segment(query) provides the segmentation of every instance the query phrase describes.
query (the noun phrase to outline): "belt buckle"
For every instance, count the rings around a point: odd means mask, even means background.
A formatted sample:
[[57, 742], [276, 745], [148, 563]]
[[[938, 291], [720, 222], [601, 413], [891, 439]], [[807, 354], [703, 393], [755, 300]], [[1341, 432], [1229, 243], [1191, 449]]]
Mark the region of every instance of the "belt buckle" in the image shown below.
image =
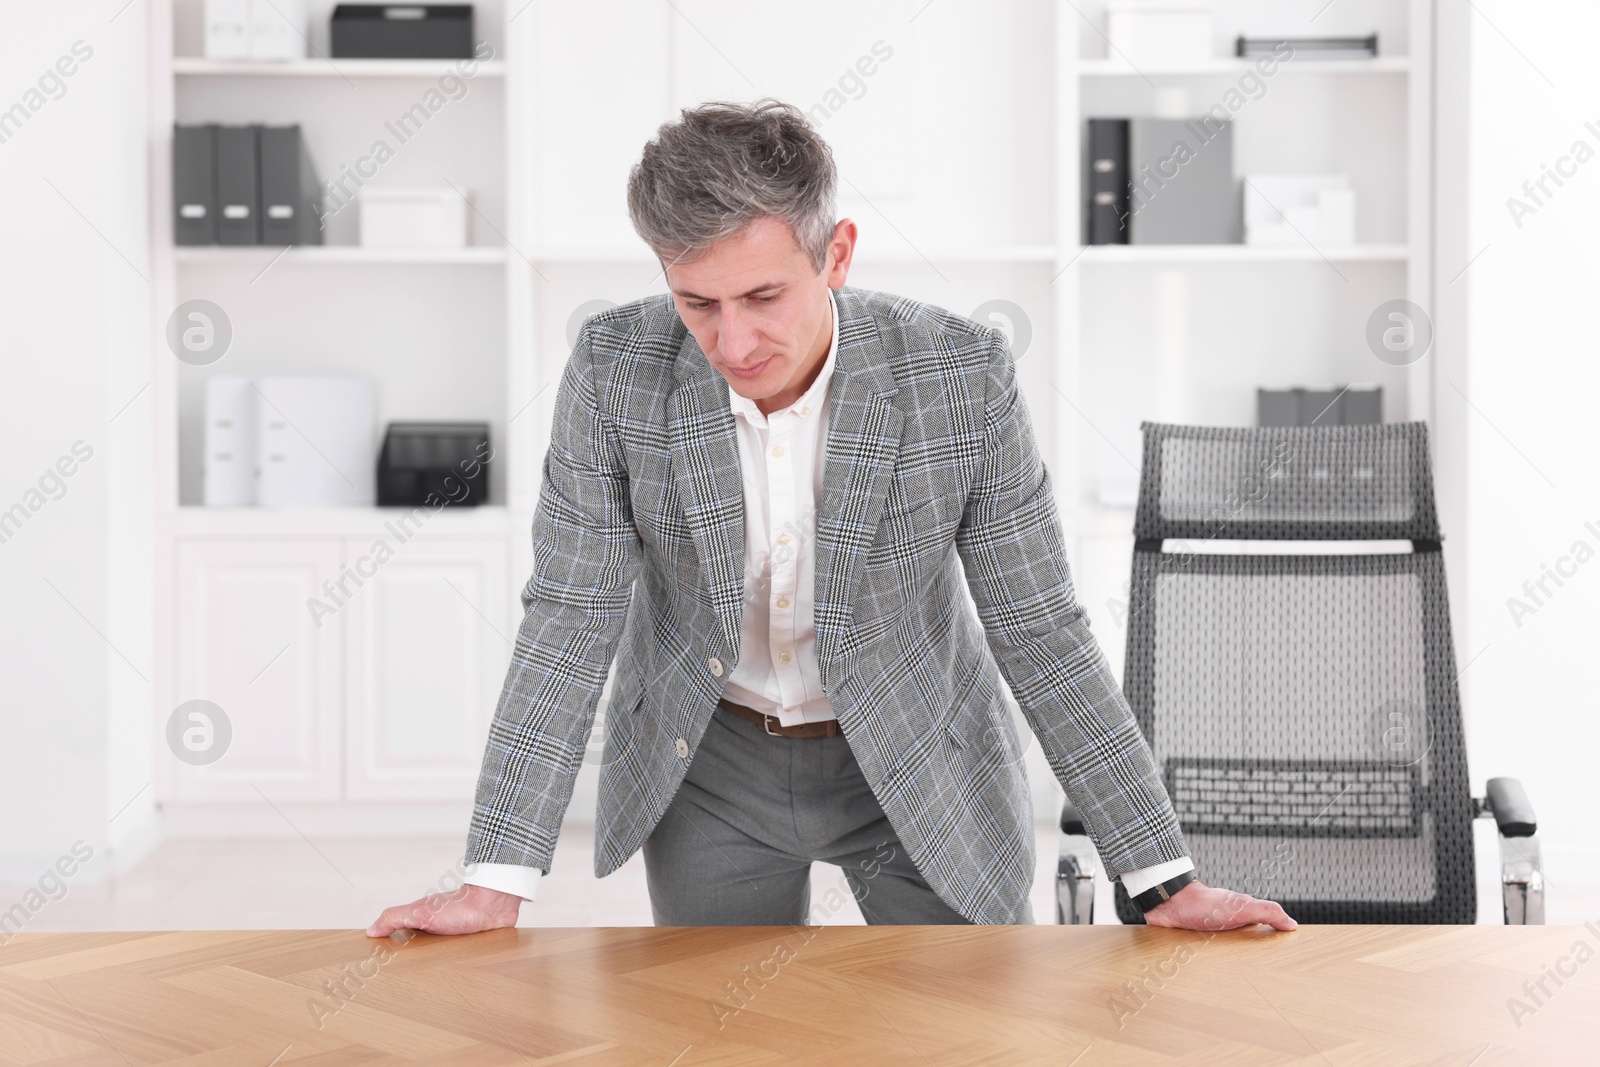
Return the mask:
[[784, 736], [774, 731], [771, 727], [770, 723], [774, 717], [762, 713], [762, 723], [764, 731], [769, 735], [780, 737]]

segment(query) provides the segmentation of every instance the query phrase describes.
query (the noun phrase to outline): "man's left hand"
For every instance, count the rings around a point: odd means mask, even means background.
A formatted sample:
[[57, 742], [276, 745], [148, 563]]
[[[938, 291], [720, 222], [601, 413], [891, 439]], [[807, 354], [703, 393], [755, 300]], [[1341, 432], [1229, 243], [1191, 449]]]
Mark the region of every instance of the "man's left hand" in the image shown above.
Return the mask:
[[1209, 931], [1230, 930], [1258, 923], [1267, 924], [1279, 930], [1294, 930], [1298, 925], [1277, 902], [1259, 899], [1235, 891], [1207, 886], [1196, 879], [1144, 915], [1147, 925]]

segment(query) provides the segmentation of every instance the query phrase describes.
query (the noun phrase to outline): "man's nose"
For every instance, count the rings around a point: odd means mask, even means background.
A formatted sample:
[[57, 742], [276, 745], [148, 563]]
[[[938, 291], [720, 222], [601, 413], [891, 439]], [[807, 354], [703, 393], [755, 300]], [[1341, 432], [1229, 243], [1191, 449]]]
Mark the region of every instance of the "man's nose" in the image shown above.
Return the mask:
[[720, 320], [718, 341], [721, 359], [724, 363], [743, 368], [749, 363], [758, 346], [758, 338], [754, 323], [740, 311], [725, 311]]

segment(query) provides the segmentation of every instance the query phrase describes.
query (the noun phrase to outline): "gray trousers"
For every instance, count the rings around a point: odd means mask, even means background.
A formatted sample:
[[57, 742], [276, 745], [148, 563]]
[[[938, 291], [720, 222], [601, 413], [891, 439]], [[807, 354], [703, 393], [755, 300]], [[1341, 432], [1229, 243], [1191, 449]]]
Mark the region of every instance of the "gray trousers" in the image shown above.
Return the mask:
[[[827, 925], [853, 895], [866, 922], [873, 924], [953, 924], [969, 922], [936, 894], [911, 861], [867, 783], [845, 737], [794, 739], [768, 735], [761, 727], [719, 708], [713, 715], [681, 786], [643, 849], [654, 920], [659, 925]], [[845, 883], [811, 900], [810, 873], [813, 860], [841, 866]], [[1019, 922], [1032, 923], [1031, 907], [1025, 903]]]

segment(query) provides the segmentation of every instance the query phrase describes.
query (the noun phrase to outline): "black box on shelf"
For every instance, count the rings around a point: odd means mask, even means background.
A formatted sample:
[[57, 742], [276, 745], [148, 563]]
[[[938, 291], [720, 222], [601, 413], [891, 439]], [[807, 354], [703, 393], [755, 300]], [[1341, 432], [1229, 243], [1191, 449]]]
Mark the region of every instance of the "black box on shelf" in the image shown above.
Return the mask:
[[333, 58], [427, 58], [464, 59], [473, 57], [473, 10], [471, 4], [337, 4], [331, 17], [331, 52]]
[[382, 506], [418, 506], [434, 504], [441, 498], [455, 506], [485, 504], [488, 498], [488, 472], [490, 452], [488, 424], [479, 422], [394, 422], [386, 428], [377, 468], [377, 505]]
[[1250, 38], [1241, 35], [1236, 38], [1235, 53], [1237, 57], [1249, 59], [1272, 58], [1298, 60], [1370, 59], [1378, 56], [1378, 37], [1375, 33], [1364, 37], [1326, 37]]

